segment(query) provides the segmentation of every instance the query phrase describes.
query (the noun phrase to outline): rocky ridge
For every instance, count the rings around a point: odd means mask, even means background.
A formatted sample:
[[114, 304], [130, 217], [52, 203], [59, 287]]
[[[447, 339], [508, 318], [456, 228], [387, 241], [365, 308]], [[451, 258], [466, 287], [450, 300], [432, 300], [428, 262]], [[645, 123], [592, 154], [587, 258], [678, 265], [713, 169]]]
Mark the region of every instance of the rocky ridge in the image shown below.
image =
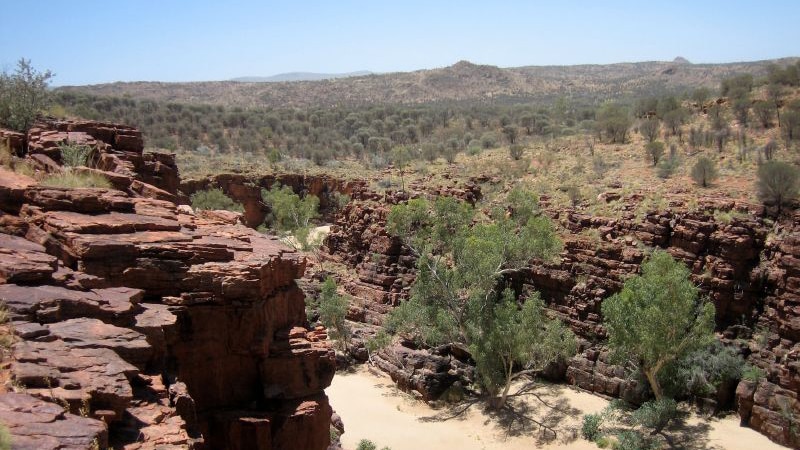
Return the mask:
[[110, 180], [116, 189], [41, 187], [35, 180], [0, 168], [0, 296], [11, 321], [5, 326], [14, 338], [3, 364], [8, 385], [0, 396], [0, 419], [9, 427], [15, 448], [54, 449], [108, 447], [130, 449], [204, 448], [327, 449], [332, 410], [324, 393], [333, 376], [336, 362], [323, 329], [306, 329], [303, 294], [295, 282], [305, 271], [305, 259], [274, 239], [238, 224], [229, 214], [194, 212], [189, 207], [176, 205], [179, 179], [172, 155], [143, 153], [139, 131], [118, 125], [90, 122], [47, 122], [35, 127], [14, 150], [43, 172], [61, 171], [59, 144], [69, 142], [93, 147], [91, 169]]

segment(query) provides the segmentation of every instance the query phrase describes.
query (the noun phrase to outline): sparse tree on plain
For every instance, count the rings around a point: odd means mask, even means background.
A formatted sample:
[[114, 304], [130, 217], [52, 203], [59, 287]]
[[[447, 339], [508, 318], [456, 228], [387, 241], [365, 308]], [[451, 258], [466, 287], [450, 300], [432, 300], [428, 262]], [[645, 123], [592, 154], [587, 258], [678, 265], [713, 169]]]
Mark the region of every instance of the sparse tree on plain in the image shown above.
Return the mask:
[[665, 150], [665, 143], [658, 141], [657, 141], [647, 143], [645, 148], [648, 158], [652, 160], [652, 165], [655, 167], [664, 154]]
[[704, 188], [709, 186], [718, 178], [718, 173], [714, 161], [702, 155], [693, 166], [691, 172], [691, 176], [696, 183]]
[[777, 207], [777, 214], [780, 215], [784, 208], [797, 198], [798, 192], [800, 188], [800, 171], [794, 166], [785, 162], [779, 161], [767, 161], [758, 168], [756, 185], [758, 198], [767, 205]]
[[650, 143], [654, 142], [658, 138], [660, 131], [660, 123], [658, 119], [654, 118], [650, 118], [643, 121], [639, 126], [639, 131], [647, 140]]

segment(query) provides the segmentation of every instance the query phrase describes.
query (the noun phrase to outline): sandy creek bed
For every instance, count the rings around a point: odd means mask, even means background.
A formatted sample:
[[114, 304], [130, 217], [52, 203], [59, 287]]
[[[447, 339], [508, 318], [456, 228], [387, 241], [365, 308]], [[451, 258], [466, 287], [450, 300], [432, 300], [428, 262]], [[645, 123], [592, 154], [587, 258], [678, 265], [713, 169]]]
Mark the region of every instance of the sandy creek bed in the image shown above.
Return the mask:
[[[442, 420], [456, 412], [450, 409], [435, 410], [396, 389], [388, 376], [373, 373], [363, 366], [352, 373], [338, 372], [327, 392], [332, 405], [344, 422], [346, 428], [341, 440], [345, 449], [353, 450], [361, 439], [371, 439], [379, 448], [387, 446], [394, 450], [450, 449], [459, 450], [512, 450], [537, 448], [546, 449], [599, 449], [596, 445], [575, 436], [583, 414], [601, 411], [608, 403], [605, 399], [563, 386], [539, 386], [533, 392], [549, 404], [558, 406], [556, 411], [546, 408], [531, 394], [525, 394], [515, 406], [520, 412], [546, 422], [557, 429], [558, 437], [553, 441], [551, 433], [541, 434], [537, 426], [517, 419], [509, 424], [509, 417], [494, 417], [484, 413], [480, 404], [475, 404], [458, 417]], [[683, 443], [685, 448], [696, 449], [766, 450], [783, 448], [751, 429], [740, 427], [738, 417], [734, 414], [721, 419], [702, 420], [693, 415], [680, 426], [668, 431], [676, 443]]]

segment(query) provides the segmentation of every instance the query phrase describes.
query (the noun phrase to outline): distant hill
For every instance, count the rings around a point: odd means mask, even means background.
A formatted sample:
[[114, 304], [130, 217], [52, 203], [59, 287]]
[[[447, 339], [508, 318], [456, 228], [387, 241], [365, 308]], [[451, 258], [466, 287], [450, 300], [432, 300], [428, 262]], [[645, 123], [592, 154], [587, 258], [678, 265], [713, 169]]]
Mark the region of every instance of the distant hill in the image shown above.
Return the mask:
[[364, 76], [373, 74], [369, 71], [356, 71], [354, 72], [333, 74], [323, 73], [301, 72], [295, 72], [283, 73], [266, 77], [250, 76], [252, 77], [240, 77], [231, 79], [230, 81], [239, 82], [281, 82], [304, 81], [314, 81]]
[[682, 58], [673, 61], [660, 61], [601, 65], [535, 66], [504, 68], [461, 61], [451, 66], [435, 69], [308, 81], [281, 82], [223, 81], [175, 83], [155, 82], [123, 82], [84, 86], [61, 87], [57, 90], [178, 102], [216, 104], [245, 107], [310, 107], [353, 106], [375, 104], [416, 104], [438, 102], [476, 102], [485, 103], [531, 101], [549, 101], [563, 95], [577, 101], [595, 102], [611, 98], [620, 98], [678, 92], [701, 86], [716, 88], [722, 78], [741, 73], [748, 73], [758, 76], [765, 74], [769, 63], [794, 63], [799, 58], [786, 58], [778, 60], [716, 64], [692, 64]]

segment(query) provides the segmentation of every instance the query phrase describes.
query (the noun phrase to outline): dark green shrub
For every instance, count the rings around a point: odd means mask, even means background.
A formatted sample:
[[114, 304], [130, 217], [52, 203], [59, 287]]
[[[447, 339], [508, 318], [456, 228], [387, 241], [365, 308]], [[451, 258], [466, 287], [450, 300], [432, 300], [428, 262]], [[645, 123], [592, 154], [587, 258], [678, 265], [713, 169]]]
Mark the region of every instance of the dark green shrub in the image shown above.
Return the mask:
[[758, 198], [764, 203], [771, 206], [777, 206], [779, 213], [796, 198], [800, 187], [800, 171], [794, 166], [784, 162], [778, 161], [768, 161], [758, 168], [756, 185]]
[[692, 352], [668, 370], [664, 378], [670, 392], [675, 396], [701, 396], [714, 394], [723, 383], [734, 383], [742, 378], [745, 362], [739, 353], [732, 347], [726, 346], [717, 341], [711, 346]]
[[581, 432], [583, 438], [590, 441], [596, 441], [601, 435], [601, 429], [603, 418], [601, 414], [585, 414], [583, 417]]
[[699, 185], [703, 187], [708, 187], [717, 179], [718, 175], [715, 162], [706, 157], [700, 157], [691, 170], [691, 175], [694, 181]]
[[375, 443], [367, 439], [364, 439], [360, 440], [357, 446], [356, 450], [377, 450], [377, 447]]
[[672, 419], [676, 417], [677, 413], [677, 404], [674, 399], [664, 398], [664, 399], [650, 401], [643, 404], [630, 415], [633, 422], [641, 426], [652, 430], [657, 433], [667, 426]]
[[226, 196], [221, 189], [210, 189], [197, 192], [190, 196], [192, 208], [199, 210], [224, 210], [236, 212], [243, 212], [244, 210], [243, 206]]

